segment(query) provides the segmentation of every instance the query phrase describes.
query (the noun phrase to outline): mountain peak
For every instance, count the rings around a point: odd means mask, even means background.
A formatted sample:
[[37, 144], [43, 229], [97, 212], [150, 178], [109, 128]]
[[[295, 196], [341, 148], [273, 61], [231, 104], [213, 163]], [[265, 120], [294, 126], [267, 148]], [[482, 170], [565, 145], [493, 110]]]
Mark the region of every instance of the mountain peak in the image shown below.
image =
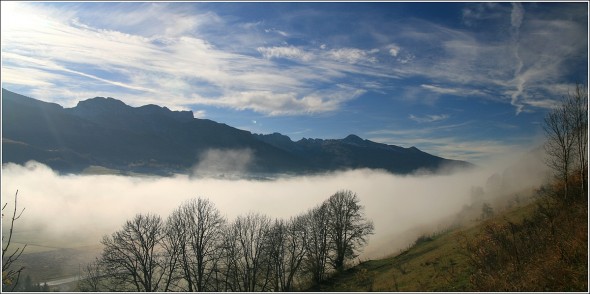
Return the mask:
[[366, 145], [367, 143], [365, 140], [356, 135], [352, 134], [349, 135], [343, 139], [341, 141], [344, 143], [356, 145]]
[[292, 142], [291, 138], [290, 137], [277, 132], [275, 132], [273, 133], [265, 136], [267, 136], [271, 138], [288, 142]]
[[88, 114], [92, 113], [94, 114], [104, 112], [118, 112], [123, 111], [131, 107], [126, 104], [122, 101], [109, 97], [95, 97], [83, 101], [79, 101], [75, 109]]
[[124, 116], [128, 117], [135, 116], [137, 117], [158, 116], [171, 118], [177, 121], [186, 122], [190, 121], [194, 119], [194, 115], [192, 111], [173, 111], [166, 107], [150, 104], [138, 107], [133, 107], [126, 104], [122, 101], [111, 97], [97, 97], [78, 102], [77, 106], [72, 109], [75, 114], [90, 117], [101, 117], [105, 115], [112, 118], [113, 115]]
[[184, 110], [186, 111], [173, 111], [166, 107], [162, 107], [154, 104], [149, 104], [136, 108], [136, 112], [145, 115], [160, 115], [164, 116], [169, 117], [175, 120], [185, 122], [190, 121], [194, 119], [194, 115], [192, 111]]
[[129, 106], [122, 101], [111, 97], [102, 97], [98, 96], [96, 97], [85, 100], [80, 101], [78, 102], [78, 106], [85, 106], [89, 105], [96, 106], [119, 106], [117, 107], [125, 106]]
[[357, 142], [361, 141], [359, 142], [364, 142], [364, 140], [358, 136], [353, 134], [351, 134], [349, 135], [342, 140], [347, 141]]

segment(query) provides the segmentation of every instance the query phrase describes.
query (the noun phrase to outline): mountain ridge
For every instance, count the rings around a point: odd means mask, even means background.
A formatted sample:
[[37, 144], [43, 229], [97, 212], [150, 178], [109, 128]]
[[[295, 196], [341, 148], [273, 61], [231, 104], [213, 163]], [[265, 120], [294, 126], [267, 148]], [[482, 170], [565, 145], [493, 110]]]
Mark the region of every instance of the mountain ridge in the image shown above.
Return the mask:
[[196, 165], [205, 161], [209, 150], [250, 152], [252, 156], [246, 161], [248, 173], [278, 173], [297, 174], [361, 168], [382, 169], [392, 173], [405, 174], [420, 170], [436, 171], [447, 166], [463, 168], [474, 166], [468, 162], [445, 159], [422, 151], [414, 147], [406, 148], [374, 142], [352, 134], [342, 139], [303, 139], [296, 141], [281, 133], [256, 134], [207, 119], [195, 118], [192, 111], [174, 111], [164, 107], [152, 104], [136, 107], [129, 106], [122, 101], [109, 97], [96, 97], [81, 101], [73, 108], [64, 108], [58, 104], [45, 102], [9, 91], [2, 88], [2, 116], [3, 130], [2, 147], [2, 163], [12, 162], [22, 164], [29, 160], [36, 160], [62, 172], [79, 172], [94, 165], [122, 171], [155, 174], [191, 173]]

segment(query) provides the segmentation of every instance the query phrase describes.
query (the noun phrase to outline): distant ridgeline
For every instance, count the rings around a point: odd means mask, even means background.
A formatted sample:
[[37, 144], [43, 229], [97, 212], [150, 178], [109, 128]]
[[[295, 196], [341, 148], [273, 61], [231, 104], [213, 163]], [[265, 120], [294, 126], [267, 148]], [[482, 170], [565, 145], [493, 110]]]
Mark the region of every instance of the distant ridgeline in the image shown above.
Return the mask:
[[[266, 135], [258, 135], [210, 120], [194, 118], [192, 111], [172, 111], [167, 108], [154, 105], [131, 107], [116, 99], [98, 97], [79, 102], [76, 107], [68, 108], [27, 97], [2, 89], [2, 162], [24, 163], [30, 160], [41, 162], [60, 172], [71, 173], [81, 172], [91, 166], [98, 166], [127, 173], [132, 172], [165, 175], [176, 173], [191, 173], [196, 165], [201, 169], [207, 169], [209, 165], [202, 165], [203, 161], [215, 162], [215, 158], [203, 158], [213, 150], [238, 154], [243, 150], [249, 157], [241, 161], [243, 172], [273, 174], [283, 173], [298, 174], [361, 168], [381, 169], [398, 174], [406, 174], [417, 170], [436, 171], [442, 168], [458, 168], [473, 167], [471, 163], [446, 159], [423, 152], [414, 147], [407, 148], [377, 143], [351, 135], [343, 139], [304, 139], [294, 142], [288, 137], [277, 133]], [[232, 157], [229, 157], [230, 170]]]

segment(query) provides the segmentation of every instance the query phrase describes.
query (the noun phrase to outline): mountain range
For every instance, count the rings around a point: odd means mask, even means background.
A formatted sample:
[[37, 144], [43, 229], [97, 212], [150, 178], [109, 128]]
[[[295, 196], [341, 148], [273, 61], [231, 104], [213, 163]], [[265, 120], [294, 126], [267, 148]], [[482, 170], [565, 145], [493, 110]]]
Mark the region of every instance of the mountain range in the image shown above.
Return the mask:
[[179, 173], [193, 173], [197, 170], [226, 173], [237, 171], [255, 174], [301, 174], [361, 168], [382, 169], [395, 174], [406, 174], [420, 170], [433, 172], [446, 168], [465, 168], [474, 166], [468, 162], [446, 159], [426, 153], [414, 147], [407, 148], [378, 143], [352, 135], [342, 139], [302, 139], [296, 142], [281, 133], [265, 134], [255, 134], [207, 119], [194, 118], [192, 111], [175, 111], [155, 105], [132, 107], [119, 100], [112, 98], [97, 97], [82, 101], [72, 108], [65, 108], [57, 104], [45, 102], [2, 89], [2, 163], [12, 162], [22, 164], [30, 160], [41, 162], [62, 173], [79, 173], [92, 166], [98, 166], [126, 173], [131, 172], [164, 175]]

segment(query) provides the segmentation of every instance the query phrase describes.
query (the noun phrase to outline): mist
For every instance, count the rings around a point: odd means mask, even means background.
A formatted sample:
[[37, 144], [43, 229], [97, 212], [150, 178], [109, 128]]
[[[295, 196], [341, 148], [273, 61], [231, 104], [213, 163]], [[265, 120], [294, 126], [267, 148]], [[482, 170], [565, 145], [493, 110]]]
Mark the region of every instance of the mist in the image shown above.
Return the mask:
[[221, 175], [239, 178], [247, 173], [248, 169], [254, 158], [254, 152], [250, 149], [208, 149], [200, 154], [198, 161], [192, 169], [191, 174], [191, 178], [200, 177], [216, 177]]
[[[262, 181], [239, 179], [232, 180], [178, 175], [167, 177], [107, 175], [60, 175], [44, 165], [36, 162], [29, 162], [24, 165], [4, 164], [2, 170], [2, 200], [11, 204], [15, 191], [19, 191], [18, 206], [26, 208], [22, 218], [18, 220], [14, 242], [70, 248], [98, 245], [103, 235], [112, 233], [119, 229], [125, 221], [138, 213], [152, 213], [160, 215], [164, 219], [186, 199], [201, 197], [210, 199], [229, 221], [248, 212], [259, 212], [274, 218], [287, 218], [304, 213], [319, 204], [338, 191], [347, 189], [357, 193], [367, 217], [374, 221], [375, 231], [359, 258], [364, 259], [376, 258], [395, 253], [409, 245], [421, 234], [443, 229], [449, 219], [472, 201], [470, 193], [472, 186], [484, 187], [494, 173], [503, 173], [501, 168], [467, 170], [448, 174], [421, 174], [398, 176], [383, 171], [363, 169], [329, 173], [320, 175], [284, 177]], [[539, 164], [520, 164], [521, 170], [504, 177], [512, 180], [505, 193], [539, 185], [543, 179], [538, 175]], [[209, 153], [206, 158], [218, 158], [221, 153]], [[250, 159], [246, 158], [242, 164], [246, 166]], [[217, 171], [225, 171], [223, 166]]]

